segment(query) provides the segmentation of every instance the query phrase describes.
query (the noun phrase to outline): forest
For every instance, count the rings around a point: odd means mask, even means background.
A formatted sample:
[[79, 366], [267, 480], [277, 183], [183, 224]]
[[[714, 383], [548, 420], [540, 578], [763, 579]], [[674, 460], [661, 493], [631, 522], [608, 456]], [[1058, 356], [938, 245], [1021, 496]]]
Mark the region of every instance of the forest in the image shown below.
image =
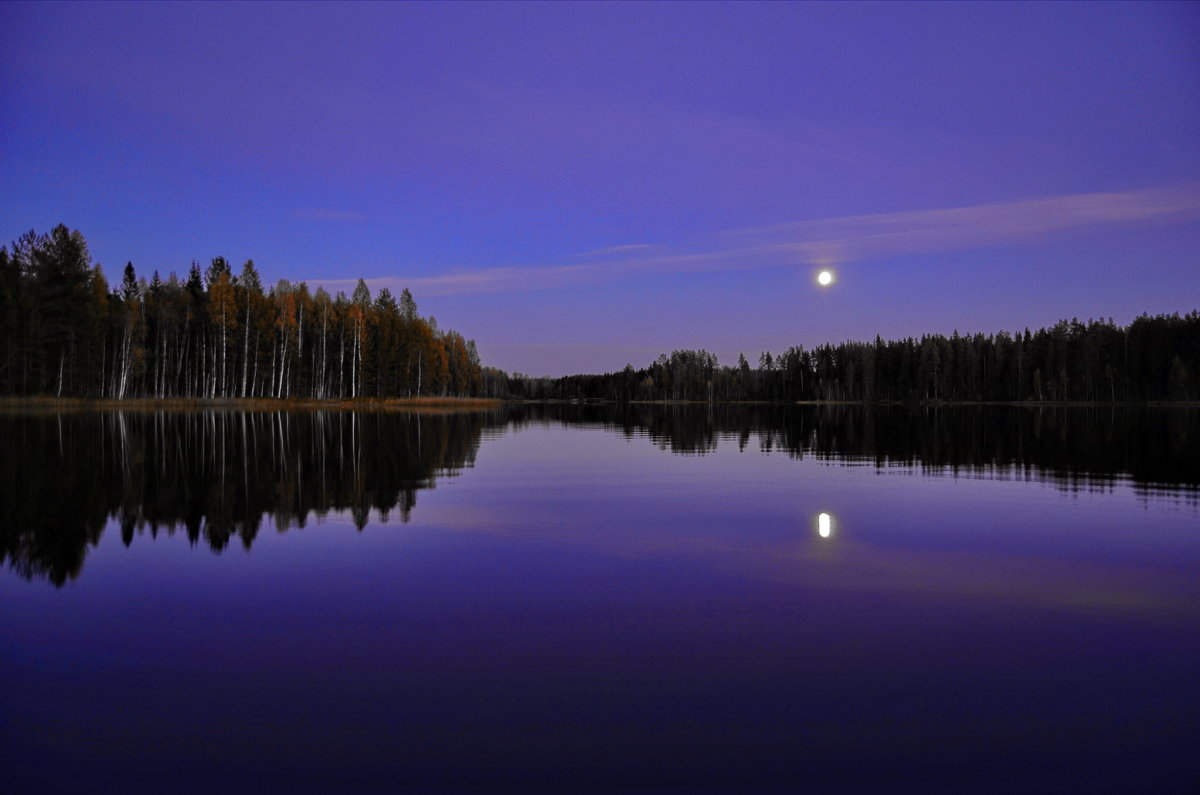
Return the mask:
[[361, 278], [350, 298], [282, 280], [265, 291], [251, 259], [236, 273], [223, 257], [214, 258], [204, 271], [194, 261], [184, 281], [172, 272], [164, 279], [156, 270], [148, 281], [127, 263], [120, 284], [111, 288], [100, 266], [92, 262], [84, 236], [61, 224], [46, 235], [30, 231], [0, 251], [0, 394], [124, 398], [342, 398], [477, 395], [482, 391], [482, 370], [475, 343], [450, 330], [440, 330], [434, 318], [422, 318], [407, 288], [398, 298], [383, 288], [374, 298]]
[[531, 399], [638, 401], [880, 401], [908, 403], [954, 401], [1142, 402], [1200, 400], [1200, 311], [1184, 315], [1142, 315], [1123, 328], [1111, 320], [1062, 320], [1051, 328], [1016, 333], [931, 335], [901, 340], [824, 344], [810, 350], [798, 345], [780, 353], [761, 352], [755, 367], [742, 355], [735, 366], [720, 366], [716, 356], [704, 350], [679, 350], [662, 355], [647, 368], [596, 375], [576, 375], [554, 379], [513, 376], [501, 388], [514, 396]]
[[407, 288], [397, 297], [384, 288], [375, 297], [362, 279], [349, 297], [282, 280], [265, 290], [251, 259], [236, 272], [223, 257], [214, 258], [204, 270], [194, 261], [186, 278], [154, 272], [149, 280], [127, 263], [120, 284], [111, 288], [81, 234], [61, 224], [45, 235], [30, 231], [0, 251], [0, 395], [123, 398], [309, 398], [318, 399], [462, 396], [535, 400], [681, 401], [1094, 402], [1200, 401], [1200, 313], [1141, 316], [1125, 327], [1108, 320], [1066, 321], [1034, 331], [940, 335], [793, 347], [779, 353], [762, 352], [753, 366], [742, 354], [735, 366], [722, 365], [706, 350], [677, 350], [642, 368], [604, 374], [538, 378], [482, 366], [475, 343], [421, 315]]

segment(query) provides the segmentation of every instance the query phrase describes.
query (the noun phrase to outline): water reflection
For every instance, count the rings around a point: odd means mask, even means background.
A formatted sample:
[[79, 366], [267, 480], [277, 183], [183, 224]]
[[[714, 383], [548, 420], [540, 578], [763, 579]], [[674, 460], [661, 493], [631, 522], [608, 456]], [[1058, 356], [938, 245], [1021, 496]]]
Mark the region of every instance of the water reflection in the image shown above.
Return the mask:
[[183, 532], [192, 543], [200, 540], [220, 552], [235, 538], [249, 550], [266, 516], [279, 531], [305, 526], [310, 518], [344, 511], [361, 530], [374, 510], [384, 523], [394, 516], [407, 523], [420, 489], [433, 488], [436, 478], [450, 476], [473, 463], [485, 419], [475, 414], [397, 414], [318, 412], [77, 413], [0, 416], [0, 447], [20, 454], [0, 456], [0, 558], [24, 578], [46, 578], [58, 586], [78, 575], [88, 547], [97, 544], [108, 519], [116, 519], [126, 546], [137, 533]]
[[[1168, 503], [1194, 497], [1194, 419], [1165, 412], [1118, 416], [1092, 410], [937, 412], [819, 408], [767, 409], [538, 407], [475, 415], [215, 412], [0, 415], [0, 556], [34, 585], [0, 572], [7, 605], [0, 613], [0, 745], [7, 792], [105, 792], [240, 791], [269, 780], [285, 791], [473, 792], [558, 790], [734, 792], [1008, 792], [1012, 791], [1185, 792], [1200, 730], [1200, 581], [1200, 512]], [[1111, 483], [1115, 494], [1076, 495], [1041, 486], [1044, 478], [1070, 489], [1071, 477]], [[1137, 500], [1129, 486], [1151, 473], [1167, 491]], [[274, 535], [270, 527], [296, 528], [338, 512], [330, 527]], [[1015, 471], [1035, 484], [992, 482]]]
[[[1065, 490], [1109, 491], [1119, 482], [1130, 482], [1145, 500], [1180, 500], [1195, 507], [1200, 486], [1200, 411], [1179, 409], [962, 407], [958, 408], [535, 405], [511, 407], [488, 413], [434, 414], [347, 412], [35, 412], [0, 414], [0, 508], [0, 561], [22, 577], [62, 584], [78, 576], [89, 548], [97, 544], [109, 519], [115, 521], [127, 546], [138, 534], [181, 533], [220, 552], [235, 538], [248, 550], [267, 518], [280, 532], [334, 512], [346, 513], [360, 530], [371, 519], [408, 521], [419, 492], [473, 464], [482, 439], [542, 424], [603, 428], [680, 455], [706, 455], [728, 444], [745, 453], [777, 453], [835, 464], [907, 469], [927, 475], [1046, 480]], [[819, 538], [833, 538], [837, 519], [825, 513], [815, 519]]]
[[837, 463], [873, 465], [881, 469], [913, 469], [927, 475], [980, 475], [997, 478], [1050, 481], [1067, 491], [1107, 491], [1120, 480], [1130, 480], [1141, 495], [1148, 497], [1178, 496], [1193, 503], [1200, 485], [1200, 411], [1195, 409], [1098, 406], [1046, 407], [1008, 406], [787, 406], [722, 404], [691, 406], [628, 405], [620, 406], [582, 405], [522, 407], [514, 410], [509, 421], [518, 426], [534, 421], [602, 426], [631, 436], [646, 435], [661, 449], [684, 455], [703, 455], [717, 450], [719, 445], [734, 444], [744, 452], [782, 452], [797, 458], [812, 457]]

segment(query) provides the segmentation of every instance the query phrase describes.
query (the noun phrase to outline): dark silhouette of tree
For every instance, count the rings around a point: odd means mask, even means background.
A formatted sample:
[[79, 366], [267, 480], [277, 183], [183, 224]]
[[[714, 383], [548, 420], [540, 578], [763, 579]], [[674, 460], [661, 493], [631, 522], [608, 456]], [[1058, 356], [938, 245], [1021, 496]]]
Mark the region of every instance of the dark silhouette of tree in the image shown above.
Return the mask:
[[989, 335], [925, 335], [919, 339], [823, 344], [810, 351], [799, 345], [776, 355], [762, 351], [755, 368], [740, 354], [736, 367], [719, 367], [715, 356], [705, 351], [678, 351], [662, 355], [641, 371], [630, 367], [615, 373], [536, 379], [519, 374], [492, 373], [489, 388], [493, 393], [534, 400], [691, 401], [837, 401], [909, 403], [1042, 401], [1108, 403], [1200, 399], [1200, 311], [1183, 315], [1142, 315], [1125, 328], [1109, 320], [1062, 321], [1048, 329]]

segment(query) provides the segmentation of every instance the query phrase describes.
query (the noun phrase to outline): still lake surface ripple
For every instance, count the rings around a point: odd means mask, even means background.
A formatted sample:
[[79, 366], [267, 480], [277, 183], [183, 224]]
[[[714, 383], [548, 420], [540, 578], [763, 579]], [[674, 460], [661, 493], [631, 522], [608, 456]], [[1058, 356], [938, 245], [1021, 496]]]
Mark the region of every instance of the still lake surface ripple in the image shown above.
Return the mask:
[[32, 412], [0, 414], [0, 561], [0, 790], [6, 792], [521, 791], [1194, 792], [1200, 780], [1200, 413], [1195, 409], [539, 406], [455, 414], [340, 412]]

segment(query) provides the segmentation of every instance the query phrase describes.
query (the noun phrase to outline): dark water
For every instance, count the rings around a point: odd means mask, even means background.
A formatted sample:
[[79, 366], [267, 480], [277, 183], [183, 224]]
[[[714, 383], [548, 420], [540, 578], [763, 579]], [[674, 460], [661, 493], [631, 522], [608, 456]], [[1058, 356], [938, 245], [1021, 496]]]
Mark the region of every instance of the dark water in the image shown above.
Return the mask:
[[1195, 792], [1200, 782], [1200, 414], [1196, 410], [534, 407], [483, 414], [261, 413], [257, 412], [0, 414], [0, 792], [473, 791]]

